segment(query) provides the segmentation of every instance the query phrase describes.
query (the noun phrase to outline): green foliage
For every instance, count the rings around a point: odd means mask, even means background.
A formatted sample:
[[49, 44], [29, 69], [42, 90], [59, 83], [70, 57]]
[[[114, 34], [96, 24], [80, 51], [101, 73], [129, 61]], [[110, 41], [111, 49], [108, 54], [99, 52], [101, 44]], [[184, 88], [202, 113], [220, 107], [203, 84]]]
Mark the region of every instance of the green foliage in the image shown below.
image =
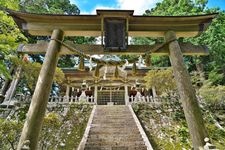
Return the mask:
[[[136, 114], [141, 122], [150, 141], [153, 147], [153, 149], [160, 150], [183, 149], [181, 148], [190, 149], [190, 138], [188, 132], [187, 126], [184, 120], [186, 120], [182, 117], [184, 116], [183, 111], [181, 111], [181, 107], [177, 107], [177, 106], [181, 104], [176, 104], [176, 107], [173, 106], [171, 108], [167, 106], [160, 105], [156, 106], [150, 104], [142, 103], [136, 103], [132, 105], [132, 106]], [[173, 116], [177, 113], [182, 113], [181, 117], [178, 119], [174, 119]], [[172, 111], [167, 111], [169, 110], [174, 110]]]
[[[17, 47], [19, 42], [27, 41], [26, 40], [26, 38], [22, 35], [20, 31], [15, 24], [12, 18], [6, 15], [6, 14], [4, 11], [0, 10], [0, 58], [0, 73], [1, 77], [2, 75], [6, 77], [7, 78], [11, 77], [10, 76], [7, 70], [6, 62], [8, 62], [8, 55], [15, 52], [15, 50]], [[0, 8], [3, 7], [5, 7], [16, 10], [18, 9], [18, 0], [1, 0], [0, 3]]]
[[55, 134], [59, 131], [61, 124], [62, 126], [62, 120], [61, 122], [60, 117], [57, 113], [51, 112], [45, 115], [43, 123], [42, 130], [39, 141], [39, 147], [43, 149], [54, 149], [55, 145], [58, 141], [57, 140], [57, 134]]
[[[197, 38], [193, 39], [191, 39], [191, 42], [201, 45], [205, 45], [208, 46], [210, 55], [209, 56], [207, 59], [205, 59], [203, 63], [205, 64], [205, 69], [210, 75], [210, 79], [213, 84], [225, 84], [225, 80], [224, 76], [225, 72], [225, 40], [224, 36], [225, 30], [225, 12], [220, 11], [219, 14], [216, 19], [214, 19], [208, 29], [202, 35]], [[208, 13], [211, 13], [217, 11], [219, 10], [209, 10]], [[223, 77], [221, 76], [222, 74], [223, 76]], [[215, 76], [215, 80], [214, 78]]]
[[[36, 62], [29, 62], [21, 60], [16, 57], [12, 57], [10, 58], [13, 63], [17, 66], [21, 66], [23, 70], [23, 75], [26, 81], [28, 86], [30, 89], [34, 89], [35, 86], [39, 75], [39, 73], [41, 69], [41, 64]], [[61, 83], [62, 83], [64, 78], [64, 74], [61, 69], [57, 67], [56, 70], [55, 74], [54, 79], [55, 82], [60, 84]]]
[[[71, 104], [68, 111], [66, 111], [66, 116], [61, 110], [65, 108], [61, 106], [45, 114], [41, 132], [39, 138], [39, 148], [42, 149], [54, 150], [55, 149], [75, 149], [77, 148], [84, 133], [90, 114], [92, 109], [92, 105], [86, 104]], [[11, 116], [11, 120], [4, 119], [0, 119], [0, 149], [16, 149], [22, 129], [25, 120], [24, 119], [26, 114], [28, 110], [28, 105], [24, 105], [24, 106], [16, 110]]]
[[206, 45], [209, 49], [210, 55], [206, 58], [185, 57], [185, 61], [188, 67], [189, 71], [198, 70], [198, 64], [204, 64], [204, 70], [207, 71], [206, 74], [210, 74], [210, 80], [215, 84], [225, 84], [225, 80], [224, 76], [225, 72], [225, 40], [224, 36], [225, 30], [225, 12], [217, 9], [206, 9], [206, 5], [209, 0], [194, 0], [196, 1], [190, 0], [164, 0], [161, 2], [156, 4], [156, 7], [146, 11], [144, 15], [175, 16], [190, 15], [194, 15], [211, 13], [220, 12], [216, 19], [214, 19], [208, 29], [198, 37], [190, 38], [180, 38], [179, 41], [188, 41], [194, 44], [199, 45]]
[[220, 150], [224, 149], [225, 139], [225, 131], [222, 130], [216, 127], [215, 125], [207, 123], [206, 126], [207, 129], [209, 133], [209, 135], [211, 138], [212, 143], [216, 146], [216, 148]]
[[210, 83], [211, 82], [207, 82], [199, 89], [199, 93], [203, 98], [203, 100], [209, 104], [213, 105], [216, 106], [214, 105], [224, 104], [225, 100], [225, 86], [220, 86], [222, 85], [215, 86]]
[[[78, 146], [83, 136], [84, 131], [85, 131], [88, 120], [92, 109], [89, 104], [88, 104], [82, 103], [84, 104], [72, 104], [70, 107], [70, 109], [65, 117], [64, 123], [65, 123], [64, 127], [63, 128], [64, 130], [61, 134], [61, 135], [64, 139], [62, 140], [65, 141], [65, 147], [62, 148], [67, 149], [73, 149]], [[74, 126], [71, 126], [72, 125]], [[74, 140], [71, 140], [72, 139]]]
[[[172, 102], [168, 105], [157, 105], [142, 103], [138, 103], [132, 104], [133, 109], [140, 121], [154, 149], [159, 150], [169, 150], [174, 149], [172, 150], [183, 149], [191, 149], [191, 143], [190, 139], [189, 132], [181, 105], [177, 100]], [[224, 110], [214, 110], [213, 114], [208, 108], [207, 105], [203, 105], [202, 109], [204, 110], [203, 116], [210, 139], [213, 144], [216, 145], [217, 149], [224, 149], [225, 140], [224, 121], [225, 121]], [[221, 128], [216, 125], [216, 122], [220, 124]], [[170, 99], [170, 97], [167, 98]]]
[[146, 10], [145, 16], [146, 15], [155, 15], [166, 16], [170, 16], [175, 15], [173, 16], [188, 15], [193, 15], [200, 14], [204, 13], [204, 10], [207, 3], [207, 0], [200, 0], [196, 1], [190, 0], [163, 0], [161, 3], [157, 3], [155, 8], [153, 8], [150, 10]]
[[20, 134], [20, 133], [22, 130], [23, 123], [19, 122], [21, 121], [13, 120], [6, 120], [0, 119], [0, 149], [11, 149], [15, 150], [16, 148], [16, 146], [19, 140]]
[[200, 88], [203, 84], [203, 83], [205, 80], [203, 72], [194, 71], [190, 73], [191, 75], [192, 86], [193, 84], [196, 89]]
[[[43, 149], [76, 149], [78, 146], [84, 133], [92, 108], [92, 106], [88, 104], [71, 104], [69, 109], [65, 116], [61, 114], [63, 113], [57, 112], [51, 112], [46, 115], [44, 121], [42, 131], [39, 142], [39, 147]], [[57, 108], [57, 109], [61, 111], [61, 108]]]
[[[204, 119], [206, 123], [206, 127], [210, 138], [212, 142], [216, 147], [218, 150], [224, 149], [225, 139], [225, 129], [224, 131], [225, 123], [225, 119], [224, 110], [218, 109], [217, 110], [213, 109], [211, 110], [206, 110], [204, 114]], [[221, 125], [220, 129], [217, 124], [216, 126], [216, 122]], [[220, 120], [219, 118], [218, 116], [220, 116]]]
[[140, 37], [136, 38], [132, 38], [131, 40], [131, 44], [140, 45], [151, 45], [155, 44], [155, 40], [151, 38], [145, 37]]
[[223, 78], [224, 80], [224, 75], [221, 73], [219, 73], [215, 71], [211, 71], [210, 73], [209, 71], [208, 80], [214, 85], [222, 84]]
[[54, 14], [61, 14], [76, 15], [80, 13], [80, 11], [76, 5], [75, 4], [71, 4], [69, 0], [35, 0], [21, 0], [20, 5], [20, 9], [23, 11], [34, 13], [42, 13], [47, 14], [45, 13]]
[[146, 75], [144, 78], [146, 87], [151, 88], [151, 87], [155, 87], [158, 91], [158, 92], [162, 93], [163, 92], [167, 92], [173, 90], [177, 89], [176, 88], [176, 86], [173, 75], [172, 68], [167, 68], [169, 69], [161, 70], [150, 70]]
[[18, 110], [14, 113], [16, 113], [15, 116], [16, 114], [15, 118], [16, 116], [15, 120], [17, 117], [17, 120], [21, 121], [25, 121], [27, 112], [28, 112], [29, 106], [27, 105], [22, 105], [24, 106], [20, 106]]

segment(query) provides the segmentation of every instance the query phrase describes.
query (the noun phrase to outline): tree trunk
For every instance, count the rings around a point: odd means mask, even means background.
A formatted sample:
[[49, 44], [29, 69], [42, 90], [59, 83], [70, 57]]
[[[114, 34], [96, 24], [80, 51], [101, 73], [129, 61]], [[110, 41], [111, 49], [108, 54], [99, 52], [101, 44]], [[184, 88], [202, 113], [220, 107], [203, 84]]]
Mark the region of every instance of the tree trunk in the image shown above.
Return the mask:
[[8, 100], [10, 101], [14, 95], [16, 91], [16, 88], [19, 82], [22, 70], [22, 67], [20, 66], [19, 65], [16, 69], [15, 74], [12, 81], [8, 81], [11, 82], [10, 85], [10, 86], [7, 91], [5, 95], [5, 97], [4, 101], [8, 101]]
[[[0, 94], [4, 96], [6, 93], [12, 80], [13, 79], [6, 79], [2, 88], [1, 87], [1, 91]], [[13, 73], [15, 68], [16, 67], [12, 66], [9, 71], [10, 75], [13, 76]]]
[[201, 111], [198, 103], [194, 88], [193, 87], [191, 81], [190, 76], [185, 66], [182, 54], [180, 47], [176, 38], [175, 32], [171, 31], [167, 31], [169, 32], [166, 32], [165, 37], [166, 41], [173, 41], [169, 43], [170, 61], [173, 68], [173, 70], [176, 82], [184, 111], [185, 117], [188, 125], [189, 131], [194, 149], [194, 150], [198, 150], [199, 148], [204, 146], [204, 137], [208, 137], [204, 124]]
[[[48, 46], [44, 61], [42, 66], [36, 86], [32, 99], [27, 116], [26, 122], [25, 123], [23, 129], [17, 149], [20, 150], [25, 146], [30, 146], [28, 147], [32, 150], [36, 150], [37, 149], [38, 139], [39, 133], [41, 129], [48, 101], [53, 80], [54, 75], [58, 60], [61, 44], [55, 40], [51, 40]], [[52, 34], [52, 39], [56, 39], [61, 40], [63, 39], [63, 31], [59, 30], [60, 29], [55, 29]]]

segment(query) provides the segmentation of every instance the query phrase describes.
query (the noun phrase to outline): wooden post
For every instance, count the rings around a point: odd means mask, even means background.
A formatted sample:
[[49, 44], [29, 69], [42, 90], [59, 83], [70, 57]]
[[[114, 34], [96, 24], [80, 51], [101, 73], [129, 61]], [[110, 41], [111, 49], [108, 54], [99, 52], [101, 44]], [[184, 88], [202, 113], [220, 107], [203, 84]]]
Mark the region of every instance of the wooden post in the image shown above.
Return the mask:
[[170, 59], [171, 65], [172, 65], [175, 78], [179, 93], [184, 111], [185, 116], [188, 126], [194, 150], [199, 150], [199, 148], [204, 146], [204, 137], [208, 137], [204, 124], [201, 111], [197, 100], [196, 94], [191, 82], [190, 76], [185, 66], [182, 53], [178, 42], [176, 39], [176, 35], [174, 31], [170, 31], [166, 32], [165, 37], [166, 41], [171, 41], [169, 44]]
[[99, 86], [95, 85], [94, 92], [94, 99], [96, 105], [97, 103], [97, 99], [98, 87]]
[[[17, 149], [18, 150], [24, 149], [22, 148], [26, 146], [27, 146], [32, 150], [36, 150], [37, 148], [39, 133], [41, 129], [49, 97], [52, 84], [54, 75], [58, 60], [61, 44], [55, 40], [51, 40], [47, 49], [47, 51], [39, 76], [34, 93], [32, 99], [27, 116], [26, 122], [25, 122]], [[54, 29], [51, 38], [54, 39], [62, 40], [63, 38], [63, 31], [62, 31], [58, 29]]]
[[125, 104], [128, 105], [129, 103], [128, 90], [128, 86], [126, 85], [124, 86], [125, 92]]
[[70, 92], [70, 87], [71, 86], [67, 85], [66, 90], [66, 101], [69, 102]]
[[153, 98], [156, 98], [157, 96], [155, 86], [152, 86], [152, 94]]

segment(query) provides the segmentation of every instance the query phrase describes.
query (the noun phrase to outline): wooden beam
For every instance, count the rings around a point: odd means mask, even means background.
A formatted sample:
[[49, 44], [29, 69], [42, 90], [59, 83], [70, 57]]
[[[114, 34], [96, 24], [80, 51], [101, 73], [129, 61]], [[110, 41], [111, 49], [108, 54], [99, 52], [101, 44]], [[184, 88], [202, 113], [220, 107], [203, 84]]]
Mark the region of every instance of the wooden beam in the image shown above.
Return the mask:
[[[157, 47], [161, 45], [163, 43], [157, 43], [154, 45], [129, 45], [127, 50], [115, 51], [108, 51], [104, 50], [104, 47], [100, 45], [96, 45], [78, 44], [74, 44], [70, 42], [66, 42], [67, 45], [72, 48], [80, 51], [88, 55], [92, 55], [96, 54], [101, 55], [113, 54], [118, 55], [137, 55], [144, 54], [148, 51], [152, 51]], [[30, 44], [20, 45], [18, 49], [18, 53], [37, 54], [42, 54], [46, 53], [46, 50], [48, 46], [48, 42], [40, 41], [36, 44]], [[207, 47], [203, 46], [197, 46], [190, 43], [180, 43], [180, 45], [183, 55], [208, 55], [209, 53]], [[153, 55], [169, 55], [168, 45], [164, 46], [158, 50], [151, 53]], [[62, 47], [60, 53], [60, 55], [75, 55], [77, 54], [71, 51], [67, 48], [68, 47], [62, 46]]]
[[213, 14], [190, 16], [140, 16], [132, 15], [133, 11], [109, 10], [103, 10], [97, 11], [97, 15], [60, 15], [44, 14], [46, 15], [39, 14], [35, 14], [19, 12], [10, 10], [6, 10], [10, 16], [12, 16], [15, 22], [16, 22], [20, 29], [33, 35], [47, 36], [51, 35], [51, 31], [54, 29], [59, 28], [64, 31], [65, 36], [101, 36], [101, 19], [105, 17], [120, 17], [128, 19], [128, 35], [132, 37], [134, 36], [153, 37], [164, 37], [164, 32], [170, 30], [175, 30], [177, 37], [193, 37], [198, 35], [202, 32], [206, 30], [212, 20], [218, 14]]
[[[176, 41], [172, 41], [169, 45], [170, 55], [170, 61], [173, 68], [173, 71], [178, 90], [182, 104], [185, 116], [188, 126], [194, 150], [198, 150], [203, 147], [205, 143], [204, 140], [205, 137], [208, 137], [202, 116], [202, 113], [199, 106], [197, 99], [195, 90], [193, 86], [192, 85], [190, 76], [185, 66], [182, 54], [181, 49], [178, 42], [175, 40]], [[166, 32], [165, 37], [166, 41], [171, 41], [171, 39], [176, 39], [176, 35], [174, 31], [170, 31]]]

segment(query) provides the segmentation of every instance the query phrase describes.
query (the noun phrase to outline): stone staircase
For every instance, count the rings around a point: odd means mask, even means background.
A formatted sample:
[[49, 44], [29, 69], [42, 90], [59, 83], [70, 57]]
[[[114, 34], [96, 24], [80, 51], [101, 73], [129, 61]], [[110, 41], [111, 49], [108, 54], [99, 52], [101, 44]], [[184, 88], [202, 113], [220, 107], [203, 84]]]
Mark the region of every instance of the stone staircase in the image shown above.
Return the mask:
[[77, 148], [80, 150], [82, 149], [87, 150], [147, 150], [147, 147], [140, 132], [136, 122], [130, 109], [129, 106], [121, 105], [97, 105], [94, 112], [87, 136], [85, 142], [83, 140], [84, 144], [83, 148]]

